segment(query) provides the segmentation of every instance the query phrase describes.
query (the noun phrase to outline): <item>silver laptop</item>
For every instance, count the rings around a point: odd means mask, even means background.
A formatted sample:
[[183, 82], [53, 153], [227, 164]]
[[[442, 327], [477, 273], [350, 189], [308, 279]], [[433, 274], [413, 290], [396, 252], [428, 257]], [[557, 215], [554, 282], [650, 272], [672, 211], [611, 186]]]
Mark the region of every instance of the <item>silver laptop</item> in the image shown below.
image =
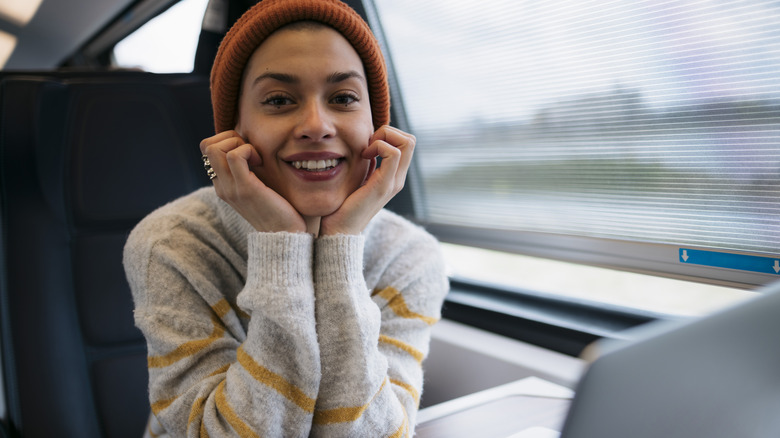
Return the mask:
[[780, 281], [762, 290], [761, 296], [707, 317], [683, 324], [656, 323], [639, 329], [639, 340], [625, 345], [612, 346], [590, 366], [580, 381], [561, 434], [560, 438], [739, 438], [780, 438]]

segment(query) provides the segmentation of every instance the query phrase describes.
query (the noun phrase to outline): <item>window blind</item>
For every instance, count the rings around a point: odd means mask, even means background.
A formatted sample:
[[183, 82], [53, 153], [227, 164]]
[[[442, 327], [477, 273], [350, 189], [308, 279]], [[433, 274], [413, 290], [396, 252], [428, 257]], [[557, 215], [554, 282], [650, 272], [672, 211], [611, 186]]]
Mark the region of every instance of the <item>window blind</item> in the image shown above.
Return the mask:
[[422, 201], [421, 220], [436, 224], [679, 245], [776, 254], [780, 249], [780, 5], [777, 1], [539, 0], [494, 0], [483, 2], [453, 0], [375, 0], [410, 124], [418, 140], [415, 159], [421, 174], [417, 195]]

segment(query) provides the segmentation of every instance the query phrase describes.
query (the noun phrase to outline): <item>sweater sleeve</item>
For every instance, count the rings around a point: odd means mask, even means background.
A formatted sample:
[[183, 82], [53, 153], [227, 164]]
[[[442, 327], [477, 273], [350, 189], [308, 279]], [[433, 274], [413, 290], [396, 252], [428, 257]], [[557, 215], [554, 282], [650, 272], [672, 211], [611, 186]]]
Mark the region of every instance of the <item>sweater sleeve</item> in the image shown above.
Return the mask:
[[304, 234], [274, 233], [254, 233], [248, 237], [248, 261], [245, 284], [232, 303], [225, 293], [241, 278], [227, 253], [214, 250], [215, 242], [178, 231], [153, 245], [135, 244], [132, 235], [125, 252], [125, 263], [136, 305], [136, 323], [146, 336], [148, 348], [149, 392], [153, 414], [170, 436], [200, 436], [223, 437], [281, 436], [304, 437], [309, 435], [320, 384], [320, 360], [314, 316], [312, 264], [313, 236]]
[[[347, 436], [412, 437], [422, 386], [422, 362], [427, 354], [431, 327], [440, 317], [440, 308], [447, 289], [446, 275], [434, 239], [410, 239], [408, 243], [389, 241], [399, 256], [382, 267], [382, 284], [374, 291], [368, 290], [364, 275], [363, 259], [364, 236], [342, 236], [319, 237], [315, 246], [315, 305], [322, 371], [322, 376], [313, 422], [313, 435], [339, 437]], [[372, 252], [382, 251], [381, 243], [371, 247]]]

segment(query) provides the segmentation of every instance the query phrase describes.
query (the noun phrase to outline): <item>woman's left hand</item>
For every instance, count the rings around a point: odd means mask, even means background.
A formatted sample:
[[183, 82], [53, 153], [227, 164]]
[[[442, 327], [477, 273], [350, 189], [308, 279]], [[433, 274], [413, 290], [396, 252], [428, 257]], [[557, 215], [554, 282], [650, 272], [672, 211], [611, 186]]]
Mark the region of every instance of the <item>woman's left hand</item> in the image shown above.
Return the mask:
[[413, 135], [387, 125], [377, 130], [369, 140], [369, 145], [362, 153], [362, 158], [371, 160], [381, 156], [381, 166], [369, 175], [363, 185], [353, 192], [335, 212], [322, 218], [319, 235], [352, 234], [360, 234], [365, 228], [369, 222], [404, 186], [406, 177], [413, 155], [416, 139]]

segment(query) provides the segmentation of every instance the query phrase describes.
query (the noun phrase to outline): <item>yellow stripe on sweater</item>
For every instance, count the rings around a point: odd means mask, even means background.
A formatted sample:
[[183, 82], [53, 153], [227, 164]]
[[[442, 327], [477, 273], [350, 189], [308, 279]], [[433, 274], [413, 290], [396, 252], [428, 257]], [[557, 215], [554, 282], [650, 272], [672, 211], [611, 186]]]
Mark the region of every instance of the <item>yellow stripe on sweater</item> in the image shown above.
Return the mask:
[[210, 374], [209, 375], [208, 377], [212, 377], [217, 375], [222, 374], [227, 372], [231, 365], [232, 364], [226, 364], [221, 367]]
[[379, 341], [383, 343], [391, 345], [400, 349], [406, 352], [412, 356], [418, 363], [422, 364], [424, 358], [424, 354], [420, 351], [408, 344], [397, 339], [384, 335], [379, 335]]
[[197, 399], [194, 403], [191, 408], [190, 414], [188, 418], [188, 430], [192, 423], [200, 418], [202, 424], [202, 419], [204, 412], [207, 399], [206, 397], [202, 397]]
[[148, 368], [161, 368], [172, 364], [180, 360], [193, 355], [201, 351], [223, 336], [225, 330], [221, 323], [213, 317], [212, 322], [214, 326], [212, 333], [206, 338], [187, 342], [181, 345], [169, 353], [161, 356], [152, 356], [148, 357]]
[[315, 411], [313, 421], [316, 424], [328, 424], [352, 422], [357, 421], [363, 414], [386, 385], [388, 379], [385, 379], [379, 389], [368, 403], [362, 406], [354, 407], [346, 407]]
[[155, 434], [152, 430], [151, 425], [152, 424], [148, 424], [147, 427], [147, 431], [148, 435], [152, 438], [156, 438], [160, 435]]
[[178, 397], [173, 397], [175, 398], [165, 400], [161, 400], [153, 403], [151, 404], [151, 408], [152, 412], [156, 415], [163, 410], [170, 406], [177, 398]]
[[221, 414], [235, 431], [242, 437], [259, 437], [235, 412], [230, 405], [225, 395], [225, 381], [222, 381], [217, 388], [215, 396], [215, 400], [217, 408]]
[[251, 318], [248, 314], [239, 308], [233, 308], [226, 299], [223, 298], [215, 304], [216, 305], [211, 306], [213, 311], [221, 318], [223, 318], [232, 310], [240, 317], [246, 319]]
[[165, 409], [173, 403], [178, 397], [175, 397], [170, 399], [164, 400], [160, 400], [156, 402], [152, 403], [151, 408], [152, 412], [156, 415], [160, 412]]
[[431, 326], [438, 322], [438, 318], [427, 316], [411, 311], [408, 307], [401, 293], [396, 289], [392, 287], [388, 287], [374, 294], [379, 296], [386, 300], [389, 306], [398, 316], [409, 319], [418, 319]]
[[404, 416], [403, 421], [400, 427], [391, 435], [387, 438], [394, 438], [409, 437], [409, 429], [408, 431], [409, 422], [407, 414], [404, 408]]
[[[152, 412], [156, 415], [161, 411], [165, 409], [173, 403], [179, 396], [170, 399], [164, 400], [160, 400], [156, 402], [151, 405]], [[203, 409], [203, 405], [207, 399], [201, 398], [196, 400], [195, 404], [193, 405], [188, 423], [192, 422], [193, 418], [197, 416], [195, 409], [199, 406], [200, 408], [198, 412], [202, 415]], [[231, 364], [227, 364], [209, 375], [209, 377], [220, 374], [226, 372], [230, 365]]]
[[309, 397], [300, 389], [286, 380], [281, 376], [271, 371], [259, 364], [241, 347], [237, 351], [238, 362], [258, 381], [263, 384], [272, 388], [308, 413], [314, 413], [315, 400]]
[[231, 307], [227, 300], [223, 298], [211, 307], [218, 317], [224, 318], [232, 308]]
[[247, 313], [242, 310], [243, 309], [237, 308], [235, 309], [235, 310], [239, 317], [243, 319], [249, 319], [252, 317]]
[[419, 406], [420, 399], [419, 392], [411, 385], [405, 382], [393, 379], [389, 379], [391, 383], [404, 389], [412, 396], [416, 404]]

